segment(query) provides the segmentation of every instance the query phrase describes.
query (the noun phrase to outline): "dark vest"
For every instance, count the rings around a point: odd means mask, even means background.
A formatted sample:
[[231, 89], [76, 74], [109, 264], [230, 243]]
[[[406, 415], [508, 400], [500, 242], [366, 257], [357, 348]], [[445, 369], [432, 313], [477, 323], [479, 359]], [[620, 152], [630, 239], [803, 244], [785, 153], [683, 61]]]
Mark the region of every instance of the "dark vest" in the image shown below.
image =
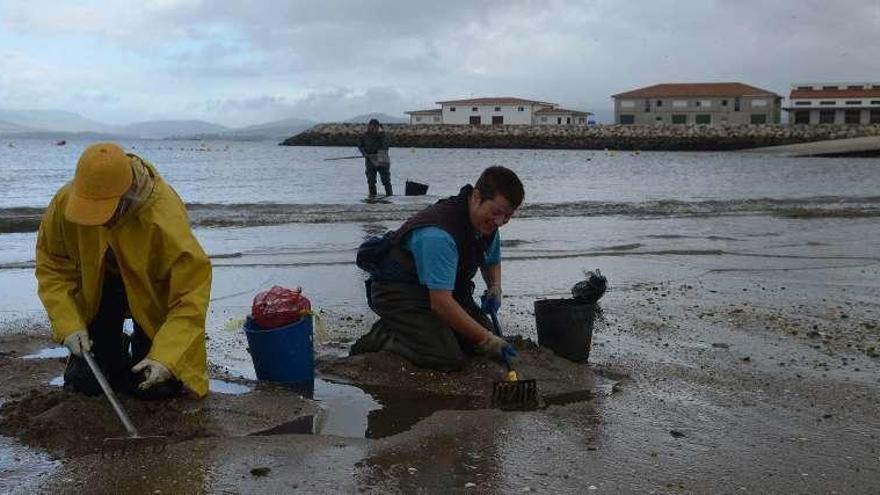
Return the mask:
[[418, 228], [432, 226], [446, 231], [454, 239], [458, 252], [458, 263], [455, 281], [454, 296], [458, 301], [472, 301], [473, 285], [472, 280], [485, 258], [485, 252], [495, 234], [480, 237], [470, 222], [468, 205], [473, 186], [465, 185], [458, 195], [443, 199], [413, 216], [398, 229], [392, 238], [392, 257], [398, 261], [411, 281], [418, 281], [415, 265], [412, 255], [403, 245], [409, 233]]

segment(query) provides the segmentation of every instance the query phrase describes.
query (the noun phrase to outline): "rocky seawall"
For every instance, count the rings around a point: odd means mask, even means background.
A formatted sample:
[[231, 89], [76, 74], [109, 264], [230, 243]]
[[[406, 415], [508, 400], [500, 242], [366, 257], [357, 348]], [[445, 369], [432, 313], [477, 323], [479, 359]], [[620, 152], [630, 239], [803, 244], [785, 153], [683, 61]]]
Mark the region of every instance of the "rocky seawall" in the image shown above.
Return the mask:
[[[532, 149], [596, 149], [629, 150], [704, 151], [731, 150], [880, 135], [880, 125], [847, 125], [837, 124], [815, 125], [732, 125], [728, 126], [676, 125], [641, 126], [631, 125], [569, 126], [541, 126], [499, 125], [495, 126], [386, 124], [385, 129], [391, 147], [444, 148], [509, 148]], [[291, 146], [355, 146], [359, 137], [366, 129], [366, 124], [319, 124], [280, 143]]]

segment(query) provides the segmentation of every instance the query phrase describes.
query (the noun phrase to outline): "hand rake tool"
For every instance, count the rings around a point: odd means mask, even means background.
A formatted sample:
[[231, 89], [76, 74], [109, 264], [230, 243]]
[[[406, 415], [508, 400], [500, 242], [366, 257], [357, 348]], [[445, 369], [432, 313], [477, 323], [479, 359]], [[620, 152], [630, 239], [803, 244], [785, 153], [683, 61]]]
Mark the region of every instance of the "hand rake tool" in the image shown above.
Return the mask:
[[105, 438], [102, 445], [101, 454], [102, 458], [116, 458], [123, 457], [130, 453], [161, 453], [167, 445], [167, 436], [141, 436], [128, 416], [90, 352], [85, 350], [82, 354], [97, 380], [106, 397], [128, 433], [128, 437], [119, 437]]
[[[493, 385], [491, 400], [491, 407], [506, 410], [535, 410], [538, 406], [538, 393], [536, 380], [532, 379], [526, 380], [520, 380], [518, 374], [512, 367], [509, 356], [503, 358], [506, 371], [505, 381], [496, 381]], [[496, 313], [490, 313], [495, 335], [502, 336]]]

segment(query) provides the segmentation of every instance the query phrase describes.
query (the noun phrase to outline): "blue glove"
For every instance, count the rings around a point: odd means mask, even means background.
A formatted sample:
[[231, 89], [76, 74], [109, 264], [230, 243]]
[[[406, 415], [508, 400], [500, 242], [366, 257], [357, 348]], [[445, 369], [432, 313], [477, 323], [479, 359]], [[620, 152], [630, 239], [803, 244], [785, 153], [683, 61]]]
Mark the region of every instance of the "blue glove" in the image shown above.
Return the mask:
[[518, 355], [515, 349], [507, 342], [503, 339], [492, 334], [489, 334], [485, 340], [476, 346], [486, 355], [509, 363], [509, 357], [515, 357]]
[[500, 286], [492, 286], [481, 295], [481, 312], [491, 315], [496, 315], [501, 305], [501, 294], [502, 292]]
[[508, 344], [502, 348], [501, 353], [501, 359], [505, 362], [508, 369], [512, 368], [510, 358], [519, 356], [514, 348], [509, 344]]

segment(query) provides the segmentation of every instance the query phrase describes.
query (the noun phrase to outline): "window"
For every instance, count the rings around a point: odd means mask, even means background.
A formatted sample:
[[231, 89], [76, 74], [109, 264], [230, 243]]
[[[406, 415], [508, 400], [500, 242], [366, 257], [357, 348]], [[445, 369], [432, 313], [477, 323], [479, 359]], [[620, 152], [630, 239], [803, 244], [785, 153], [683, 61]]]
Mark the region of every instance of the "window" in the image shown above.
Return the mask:
[[469, 124], [472, 125], [479, 125], [481, 124], [481, 120], [480, 116], [470, 116], [469, 119]]
[[844, 103], [847, 105], [861, 105], [861, 100], [848, 100]]
[[820, 101], [820, 105], [834, 105], [835, 103], [835, 101]]
[[683, 114], [673, 114], [671, 117], [671, 122], [674, 124], [686, 124], [687, 122], [687, 115]]
[[797, 106], [808, 106], [812, 103], [809, 101], [796, 101], [794, 104]]
[[859, 90], [863, 89], [863, 86], [861, 85], [851, 85], [847, 86], [847, 89], [852, 90]]
[[620, 103], [620, 107], [623, 108], [634, 108], [635, 106], [635, 101], [631, 100], [622, 100]]
[[697, 114], [695, 117], [695, 123], [698, 124], [711, 124], [711, 115], [709, 114]]
[[754, 107], [766, 107], [767, 105], [767, 100], [765, 99], [753, 99], [751, 102], [751, 106]]
[[880, 105], [880, 100], [873, 100], [869, 103], [872, 105]]
[[649, 113], [647, 112], [651, 112], [651, 104], [650, 100], [646, 99], [644, 102], [644, 112]]
[[585, 122], [585, 118], [581, 117], [577, 119], [579, 124], [584, 124]]
[[813, 87], [811, 86], [797, 86], [797, 90], [809, 91], [813, 90]]
[[450, 112], [454, 112], [456, 111], [456, 107], [450, 107]]
[[698, 100], [696, 101], [695, 102], [695, 107], [701, 107], [702, 105], [702, 101]]
[[722, 107], [726, 107], [728, 104], [728, 100], [724, 99], [722, 100], [721, 101], [721, 105]]
[[662, 107], [662, 102], [663, 104], [662, 100], [656, 100], [656, 107]]
[[869, 119], [869, 123], [874, 124], [880, 124], [880, 110], [872, 109], [871, 111], [870, 109]]
[[655, 118], [655, 122], [661, 122], [662, 124], [663, 118], [662, 116], [656, 116]]
[[571, 117], [566, 117], [566, 124], [571, 124]]
[[859, 124], [861, 119], [861, 111], [857, 109], [851, 109], [845, 110], [844, 119], [846, 124]]
[[810, 124], [810, 111], [794, 111], [794, 124]]
[[767, 119], [767, 115], [765, 114], [751, 114], [750, 119], [751, 124], [766, 124]]
[[540, 119], [541, 122], [547, 122], [547, 117], [543, 116]]
[[634, 124], [634, 115], [630, 114], [621, 114], [619, 118], [619, 123], [628, 125], [630, 124]]
[[415, 121], [417, 122], [421, 122], [422, 120], [422, 118], [420, 117], [415, 117]]
[[517, 108], [518, 113], [519, 112], [523, 112], [525, 110], [524, 107], [521, 106]]
[[479, 108], [477, 107], [472, 107], [472, 112], [478, 112], [479, 110]]
[[836, 86], [824, 86], [823, 85], [822, 90], [838, 90], [838, 87]]
[[492, 116], [492, 125], [502, 125], [503, 123], [503, 116]]
[[494, 110], [495, 112], [499, 112], [501, 111], [501, 107], [500, 106], [496, 106], [495, 108], [494, 106]]
[[739, 112], [740, 110], [740, 99], [739, 97], [735, 97], [734, 102], [734, 110], [735, 112]]
[[685, 100], [674, 100], [671, 105], [675, 108], [686, 108], [687, 106], [687, 101]]
[[835, 120], [835, 110], [820, 110], [819, 115], [819, 124], [833, 124]]

